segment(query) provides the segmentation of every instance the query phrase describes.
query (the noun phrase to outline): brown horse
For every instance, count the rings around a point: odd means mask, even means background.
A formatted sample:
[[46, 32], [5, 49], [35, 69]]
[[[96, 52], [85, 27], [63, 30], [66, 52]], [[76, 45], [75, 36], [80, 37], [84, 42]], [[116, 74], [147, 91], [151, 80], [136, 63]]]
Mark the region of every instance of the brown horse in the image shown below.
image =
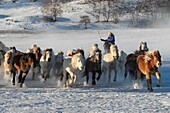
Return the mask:
[[92, 85], [96, 85], [96, 73], [98, 73], [99, 74], [97, 78], [97, 80], [99, 80], [102, 73], [101, 70], [101, 51], [99, 52], [95, 52], [94, 55], [86, 59], [85, 66], [85, 71], [86, 79], [86, 83], [88, 84], [89, 78], [89, 74], [91, 71], [92, 75]]
[[[135, 77], [135, 81], [137, 78], [137, 65], [136, 60], [139, 55], [143, 55], [149, 50], [146, 42], [141, 42], [139, 48], [139, 50], [137, 50], [133, 53], [129, 54], [126, 58], [125, 69], [125, 74], [124, 75], [126, 79], [128, 72], [130, 76], [131, 74], [131, 77]], [[141, 75], [142, 80], [143, 79], [143, 75]]]
[[157, 88], [158, 87], [160, 87], [160, 74], [158, 70], [158, 69], [161, 65], [162, 64], [161, 61], [161, 56], [159, 52], [160, 51], [154, 51], [152, 52], [147, 52], [146, 55], [140, 55], [137, 57], [138, 73], [138, 77], [142, 72], [145, 76], [146, 75], [147, 86], [148, 90], [153, 91], [152, 86], [151, 74], [152, 75], [156, 75], [156, 76], [158, 80]]
[[37, 46], [33, 48], [33, 53], [34, 53], [36, 58], [36, 62], [34, 63], [36, 63], [36, 67], [35, 68], [31, 68], [32, 76], [33, 81], [35, 78], [35, 76], [36, 78], [39, 73], [40, 75], [40, 60], [41, 56], [42, 56], [40, 47], [37, 47]]
[[14, 86], [15, 84], [15, 79], [16, 73], [17, 71], [19, 75], [18, 78], [18, 83], [20, 83], [20, 87], [22, 87], [22, 86], [29, 71], [32, 66], [33, 66], [33, 69], [36, 65], [35, 61], [36, 62], [35, 54], [31, 53], [24, 53], [18, 52], [20, 53], [17, 53], [14, 55], [12, 64], [13, 68], [13, 78], [12, 82]]

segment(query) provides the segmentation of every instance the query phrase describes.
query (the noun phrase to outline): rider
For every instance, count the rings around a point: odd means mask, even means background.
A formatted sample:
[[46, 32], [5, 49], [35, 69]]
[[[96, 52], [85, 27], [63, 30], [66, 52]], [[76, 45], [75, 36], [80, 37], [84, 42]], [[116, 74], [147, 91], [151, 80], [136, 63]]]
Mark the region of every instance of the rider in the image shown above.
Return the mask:
[[103, 45], [104, 49], [104, 53], [110, 53], [110, 47], [111, 45], [115, 45], [115, 37], [113, 33], [111, 32], [108, 33], [108, 38], [106, 39], [100, 39], [100, 40], [105, 42]]
[[101, 41], [107, 42], [107, 43], [115, 45], [115, 37], [113, 33], [111, 32], [108, 33], [108, 38], [106, 39], [101, 39]]

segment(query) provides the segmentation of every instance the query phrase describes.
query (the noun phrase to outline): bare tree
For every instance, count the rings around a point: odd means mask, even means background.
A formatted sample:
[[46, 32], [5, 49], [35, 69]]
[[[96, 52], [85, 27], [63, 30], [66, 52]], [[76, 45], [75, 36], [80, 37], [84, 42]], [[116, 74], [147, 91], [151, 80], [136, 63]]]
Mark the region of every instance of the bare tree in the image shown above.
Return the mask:
[[101, 14], [101, 10], [102, 0], [86, 0], [86, 4], [87, 2], [89, 6], [92, 11], [86, 12], [88, 13], [95, 18], [98, 23], [100, 20]]
[[84, 16], [80, 16], [80, 23], [83, 24], [85, 29], [87, 29], [87, 25], [89, 25], [91, 23], [90, 20], [89, 16], [85, 15]]
[[54, 22], [55, 22], [58, 15], [62, 13], [61, 3], [60, 0], [45, 0], [43, 1], [42, 12], [44, 13], [50, 16], [51, 16], [51, 21]]

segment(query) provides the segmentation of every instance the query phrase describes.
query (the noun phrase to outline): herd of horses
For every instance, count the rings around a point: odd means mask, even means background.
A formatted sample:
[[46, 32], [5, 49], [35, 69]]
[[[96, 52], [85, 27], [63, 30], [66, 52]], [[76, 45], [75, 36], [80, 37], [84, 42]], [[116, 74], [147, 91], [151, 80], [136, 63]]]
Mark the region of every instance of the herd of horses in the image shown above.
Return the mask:
[[[141, 42], [138, 50], [128, 55], [123, 51], [118, 50], [117, 45], [104, 44], [104, 53], [98, 48], [97, 43], [93, 45], [89, 53], [88, 58], [85, 58], [84, 51], [83, 49], [69, 50], [66, 56], [63, 55], [65, 54], [61, 51], [54, 53], [53, 49], [49, 48], [42, 51], [37, 45], [33, 45], [32, 49], [28, 49], [26, 53], [17, 51], [15, 47], [10, 47], [8, 51], [4, 53], [4, 60], [3, 58], [4, 66], [4, 78], [10, 78], [14, 86], [15, 84], [16, 74], [18, 77], [18, 82], [22, 88], [26, 77], [30, 72], [33, 80], [37, 77], [41, 77], [41, 80], [44, 82], [49, 78], [51, 73], [59, 80], [62, 81], [64, 87], [69, 87], [73, 85], [76, 81], [78, 75], [86, 76], [86, 83], [88, 84], [90, 75], [92, 75], [92, 85], [96, 85], [96, 82], [100, 79], [102, 75], [108, 77], [108, 82], [112, 81], [116, 82], [117, 78], [117, 72], [120, 71], [124, 74], [125, 80], [129, 75], [129, 77], [138, 81], [143, 80], [146, 76], [147, 87], [149, 91], [153, 91], [152, 84], [151, 75], [155, 75], [158, 80], [157, 86], [160, 87], [160, 81], [161, 77], [158, 69], [161, 65], [161, 56], [158, 50], [152, 51], [149, 50], [146, 42]], [[114, 72], [114, 77], [111, 81], [111, 76]]]

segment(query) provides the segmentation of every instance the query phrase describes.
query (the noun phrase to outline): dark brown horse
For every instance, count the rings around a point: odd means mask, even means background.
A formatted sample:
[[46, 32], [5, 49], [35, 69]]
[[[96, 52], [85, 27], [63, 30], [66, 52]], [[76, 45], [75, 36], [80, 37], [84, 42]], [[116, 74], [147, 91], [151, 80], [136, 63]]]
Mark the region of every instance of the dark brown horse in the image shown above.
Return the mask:
[[137, 57], [138, 73], [138, 77], [142, 72], [145, 76], [146, 75], [147, 86], [148, 90], [153, 91], [152, 86], [152, 84], [151, 75], [155, 75], [156, 76], [158, 80], [157, 87], [160, 87], [160, 74], [158, 70], [158, 69], [161, 65], [162, 64], [161, 61], [161, 56], [159, 52], [160, 51], [152, 51], [154, 52], [149, 52], [145, 54], [147, 55], [140, 55]]
[[12, 64], [13, 68], [13, 78], [12, 82], [14, 86], [15, 84], [15, 79], [16, 73], [17, 71], [19, 75], [18, 78], [18, 83], [20, 83], [20, 87], [22, 87], [22, 86], [29, 71], [32, 66], [35, 67], [36, 65], [36, 59], [35, 54], [31, 53], [24, 53], [18, 52], [20, 53], [17, 53], [14, 55]]
[[98, 73], [99, 74], [97, 78], [97, 80], [99, 80], [102, 73], [101, 70], [101, 52], [94, 52], [96, 53], [92, 56], [86, 59], [85, 68], [86, 82], [88, 85], [89, 78], [89, 74], [91, 71], [92, 75], [92, 85], [96, 85], [96, 73]]

